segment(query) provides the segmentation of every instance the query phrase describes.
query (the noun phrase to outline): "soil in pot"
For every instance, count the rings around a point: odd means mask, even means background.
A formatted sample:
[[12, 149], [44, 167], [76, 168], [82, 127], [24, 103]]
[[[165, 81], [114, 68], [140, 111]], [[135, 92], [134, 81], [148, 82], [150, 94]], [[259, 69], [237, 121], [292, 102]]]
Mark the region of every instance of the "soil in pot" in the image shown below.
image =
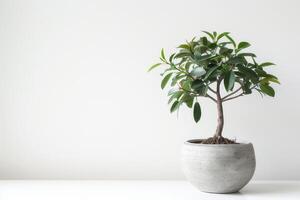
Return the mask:
[[226, 138], [225, 138], [221, 136], [213, 136], [215, 137], [211, 137], [206, 139], [198, 139], [190, 141], [191, 143], [200, 144], [239, 144], [235, 141], [237, 140], [233, 140]]

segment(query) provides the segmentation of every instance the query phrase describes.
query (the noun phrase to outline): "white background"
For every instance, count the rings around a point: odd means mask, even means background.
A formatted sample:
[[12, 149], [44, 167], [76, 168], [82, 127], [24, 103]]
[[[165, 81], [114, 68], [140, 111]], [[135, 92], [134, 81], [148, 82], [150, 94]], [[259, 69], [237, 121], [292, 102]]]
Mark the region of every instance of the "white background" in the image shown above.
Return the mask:
[[275, 62], [278, 66], [268, 68], [280, 78], [282, 84], [276, 88], [276, 98], [262, 98], [257, 94], [241, 98], [225, 104], [225, 136], [250, 141], [254, 144], [257, 157], [257, 170], [254, 179], [300, 179], [300, 139], [299, 126], [300, 98], [299, 87], [300, 83], [299, 48], [300, 44], [299, 1], [294, 0], [276, 1], [272, 0], [232, 1], [201, 1], [158, 0], [146, 1], [133, 0], [119, 1], [68, 1], [0, 0], [0, 178], [5, 179], [57, 179], [184, 179], [180, 167], [180, 146], [188, 138], [204, 138], [212, 135], [216, 125], [216, 109], [214, 104], [207, 100], [201, 100], [203, 116], [199, 125], [193, 122], [191, 111], [186, 109], [181, 110], [178, 118], [170, 114], [165, 91], [161, 91], [159, 72], [146, 73], [147, 67], [158, 61], [159, 51], [163, 46], [169, 54], [178, 44], [201, 34], [201, 30], [230, 31], [235, 38], [252, 42], [251, 50], [259, 56], [258, 60]]

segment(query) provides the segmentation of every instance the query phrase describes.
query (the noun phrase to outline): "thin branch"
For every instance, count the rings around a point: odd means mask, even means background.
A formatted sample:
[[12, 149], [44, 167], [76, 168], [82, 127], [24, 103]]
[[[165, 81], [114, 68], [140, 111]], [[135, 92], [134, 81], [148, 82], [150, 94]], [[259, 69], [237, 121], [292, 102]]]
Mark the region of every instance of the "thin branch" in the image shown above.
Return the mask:
[[207, 94], [205, 95], [207, 96], [204, 96], [209, 98], [216, 103], [218, 101], [211, 96]]
[[[179, 88], [184, 91], [195, 95], [197, 96], [201, 96], [199, 95], [198, 94], [194, 92], [183, 88], [177, 83]], [[207, 97], [211, 99], [212, 101], [217, 102], [217, 100], [208, 94], [207, 94], [204, 96], [202, 97]]]
[[231, 93], [227, 95], [222, 98], [222, 101], [226, 100], [227, 98], [235, 94], [243, 88], [241, 87], [238, 88], [238, 89]]
[[215, 94], [216, 94], [216, 91], [212, 89], [212, 88], [208, 86], [208, 89]]
[[184, 73], [186, 75], [192, 79], [193, 80], [194, 80], [196, 79], [187, 72], [178, 68], [177, 66], [176, 68], [176, 65], [172, 63], [170, 63], [170, 66], [173, 67], [180, 72]]
[[[186, 92], [193, 94], [197, 96], [201, 96], [196, 93], [192, 91], [184, 89], [184, 88], [181, 87], [179, 88]], [[211, 96], [207, 94], [204, 96], [202, 97], [207, 97], [211, 99], [212, 101], [217, 102], [217, 100]]]
[[[228, 98], [224, 99], [226, 97], [222, 98], [225, 100], [222, 100], [223, 102], [237, 98], [242, 96], [246, 93], [242, 92], [241, 94]], [[251, 87], [250, 90], [254, 89], [256, 86], [257, 85], [255, 85]], [[240, 89], [240, 88], [239, 87], [239, 89]], [[228, 95], [227, 94], [227, 96], [228, 96]]]
[[180, 89], [184, 91], [192, 94], [196, 95], [198, 94], [192, 91], [188, 90], [187, 90], [183, 88], [178, 84], [179, 88]]
[[225, 102], [229, 100], [231, 100], [239, 97], [244, 95], [244, 93], [241, 93], [241, 94], [228, 98], [227, 98], [221, 101]]

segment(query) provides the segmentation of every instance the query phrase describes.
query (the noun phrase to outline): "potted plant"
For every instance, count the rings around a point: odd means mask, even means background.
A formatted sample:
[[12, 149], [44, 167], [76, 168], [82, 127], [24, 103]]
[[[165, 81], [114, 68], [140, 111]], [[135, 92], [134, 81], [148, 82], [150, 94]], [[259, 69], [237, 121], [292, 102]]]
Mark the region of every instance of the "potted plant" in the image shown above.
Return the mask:
[[201, 98], [208, 98], [216, 104], [218, 114], [216, 131], [212, 137], [205, 139], [197, 139], [186, 141], [183, 146], [182, 156], [183, 170], [188, 180], [194, 185], [202, 191], [214, 193], [228, 193], [237, 192], [248, 183], [254, 174], [256, 162], [252, 143], [239, 143], [234, 140], [226, 138], [222, 135], [224, 123], [223, 104], [228, 101], [251, 94], [254, 90], [263, 95], [274, 97], [275, 93], [273, 88], [270, 85], [274, 83], [279, 83], [277, 77], [269, 73], [265, 70], [267, 66], [275, 65], [271, 62], [257, 63], [255, 54], [243, 51], [251, 45], [246, 41], [236, 43], [227, 31], [220, 34], [203, 31], [205, 35], [199, 38], [193, 38], [192, 40], [178, 46], [178, 50], [167, 58], [162, 48], [160, 58], [161, 62], [149, 67], [149, 71], [160, 66], [165, 66], [162, 76], [161, 88], [164, 89], [169, 83], [171, 88], [168, 94], [171, 113], [177, 110], [184, 105], [193, 110], [193, 117], [196, 123], [200, 121], [201, 115], [201, 107], [199, 102]]

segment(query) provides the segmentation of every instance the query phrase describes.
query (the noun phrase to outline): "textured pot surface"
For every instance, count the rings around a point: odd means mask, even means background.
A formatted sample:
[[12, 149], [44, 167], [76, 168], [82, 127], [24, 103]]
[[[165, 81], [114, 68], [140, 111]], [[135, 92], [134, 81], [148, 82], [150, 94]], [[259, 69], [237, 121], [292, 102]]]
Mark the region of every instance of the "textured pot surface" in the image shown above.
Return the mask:
[[253, 146], [251, 143], [229, 144], [201, 144], [193, 143], [197, 140], [191, 140], [184, 143], [182, 151], [182, 162], [184, 174], [190, 182], [200, 190], [204, 192], [217, 193], [230, 193], [237, 192], [249, 182], [254, 173], [256, 164]]

